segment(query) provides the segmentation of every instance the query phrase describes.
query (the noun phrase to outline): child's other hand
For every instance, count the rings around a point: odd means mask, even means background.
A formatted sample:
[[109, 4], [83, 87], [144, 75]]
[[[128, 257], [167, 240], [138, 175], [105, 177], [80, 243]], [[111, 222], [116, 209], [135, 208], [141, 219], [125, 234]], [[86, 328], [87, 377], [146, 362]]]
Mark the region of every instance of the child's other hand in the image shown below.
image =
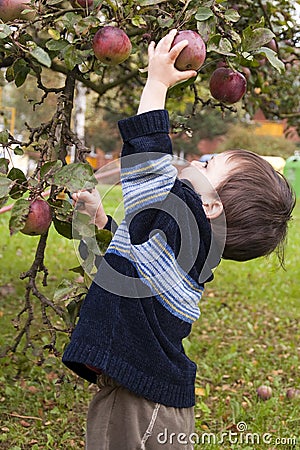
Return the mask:
[[171, 48], [172, 43], [177, 33], [176, 29], [170, 31], [167, 35], [160, 40], [156, 46], [154, 42], [150, 43], [148, 50], [148, 57], [149, 61], [148, 66], [148, 82], [158, 82], [163, 84], [167, 88], [168, 88], [181, 81], [183, 81], [196, 76], [197, 72], [193, 70], [181, 71], [177, 70], [174, 65], [177, 58], [180, 53], [188, 44], [188, 40], [183, 40]]
[[103, 208], [100, 195], [97, 189], [90, 190], [84, 190], [76, 192], [72, 194], [72, 198], [74, 202], [74, 207], [78, 209], [82, 213], [89, 215], [91, 219], [91, 222], [95, 224], [99, 228], [103, 228], [107, 222], [107, 217]]

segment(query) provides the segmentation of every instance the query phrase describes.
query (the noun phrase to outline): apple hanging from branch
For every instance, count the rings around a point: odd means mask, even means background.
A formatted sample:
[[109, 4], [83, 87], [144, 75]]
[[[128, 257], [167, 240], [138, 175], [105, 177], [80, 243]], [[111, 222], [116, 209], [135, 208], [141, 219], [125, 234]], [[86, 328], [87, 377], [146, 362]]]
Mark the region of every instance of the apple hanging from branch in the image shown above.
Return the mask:
[[92, 45], [94, 53], [97, 59], [101, 62], [107, 65], [113, 66], [121, 63], [127, 59], [131, 53], [132, 47], [131, 41], [125, 32], [119, 28], [111, 26], [105, 26], [97, 31], [93, 39]]
[[244, 95], [246, 91], [247, 87], [247, 82], [245, 76], [239, 72], [228, 67], [219, 67], [213, 72], [209, 82], [209, 86], [211, 94], [215, 99], [220, 101], [226, 104], [233, 104], [239, 101]]
[[[15, 19], [20, 19], [22, 16], [22, 12], [24, 9], [28, 9], [30, 6], [30, 0], [0, 0], [0, 19], [4, 21], [5, 22], [11, 21]], [[26, 18], [26, 14], [22, 17]]]
[[52, 221], [52, 211], [50, 206], [45, 200], [37, 198], [31, 201], [29, 208], [29, 213], [26, 220], [24, 228], [20, 230], [23, 234], [35, 236], [40, 235], [46, 233]]

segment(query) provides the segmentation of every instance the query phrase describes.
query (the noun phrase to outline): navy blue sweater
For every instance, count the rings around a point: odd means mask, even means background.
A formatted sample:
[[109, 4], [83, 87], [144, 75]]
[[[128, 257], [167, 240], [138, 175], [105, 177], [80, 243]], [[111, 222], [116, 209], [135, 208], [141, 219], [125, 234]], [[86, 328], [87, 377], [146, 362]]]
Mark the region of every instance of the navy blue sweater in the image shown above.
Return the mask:
[[63, 357], [63, 362], [80, 376], [92, 382], [96, 382], [96, 373], [86, 366], [96, 367], [139, 396], [173, 407], [190, 407], [194, 405], [194, 388], [196, 365], [186, 356], [181, 341], [190, 334], [192, 324], [200, 315], [198, 304], [204, 288], [204, 282], [212, 279], [212, 274], [207, 262], [211, 244], [211, 228], [203, 210], [201, 198], [191, 187], [176, 178], [177, 172], [171, 163], [172, 147], [169, 135], [169, 122], [167, 110], [156, 110], [119, 121], [119, 127], [123, 141], [121, 178], [125, 210], [125, 218], [118, 228], [104, 257], [82, 306], [79, 319]]

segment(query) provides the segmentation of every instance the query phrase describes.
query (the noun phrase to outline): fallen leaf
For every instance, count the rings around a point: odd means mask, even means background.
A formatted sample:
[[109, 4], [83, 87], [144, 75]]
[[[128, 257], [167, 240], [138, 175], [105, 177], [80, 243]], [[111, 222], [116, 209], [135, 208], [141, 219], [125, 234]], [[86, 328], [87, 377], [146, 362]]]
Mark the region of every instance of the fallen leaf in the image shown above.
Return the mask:
[[33, 386], [29, 386], [28, 389], [28, 391], [32, 393], [33, 394], [37, 393], [38, 391], [39, 393], [39, 389], [37, 387]]
[[199, 396], [205, 396], [206, 394], [205, 389], [204, 389], [200, 387], [196, 387], [195, 390], [195, 394]]
[[30, 423], [24, 420], [20, 420], [20, 422], [19, 422], [21, 426], [25, 427], [26, 428], [30, 427], [31, 425]]

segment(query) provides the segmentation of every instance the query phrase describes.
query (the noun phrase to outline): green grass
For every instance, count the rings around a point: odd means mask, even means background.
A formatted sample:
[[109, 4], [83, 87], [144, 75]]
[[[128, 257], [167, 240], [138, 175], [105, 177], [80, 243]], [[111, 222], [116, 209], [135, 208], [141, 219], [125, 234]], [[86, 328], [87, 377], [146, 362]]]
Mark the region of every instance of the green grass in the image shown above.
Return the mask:
[[[275, 257], [243, 263], [223, 261], [216, 270], [214, 281], [208, 285], [202, 300], [201, 308], [202, 314], [186, 344], [188, 354], [198, 365], [196, 389], [197, 398], [196, 411], [196, 430], [199, 440], [203, 439], [204, 444], [195, 447], [201, 449], [251, 449], [300, 448], [300, 399], [286, 400], [286, 390], [290, 387], [300, 387], [299, 334], [300, 299], [299, 290], [300, 268], [300, 205], [298, 203], [294, 220], [291, 227], [286, 255], [286, 272], [279, 268]], [[37, 364], [38, 358], [34, 348], [23, 355], [21, 346], [19, 351], [0, 360], [0, 448], [5, 450], [84, 449], [84, 431], [87, 406], [96, 388], [77, 378], [62, 365], [59, 358], [48, 354], [42, 367]], [[19, 279], [19, 273], [28, 270], [33, 258], [38, 238], [19, 235], [10, 237], [7, 229], [9, 213], [0, 215], [1, 242], [0, 247], [0, 343], [2, 347], [10, 343], [16, 333], [12, 321], [23, 306], [25, 283]], [[63, 278], [75, 280], [77, 275], [67, 270], [78, 264], [75, 244], [59, 236], [52, 227], [45, 262], [49, 270], [49, 284], [45, 291], [50, 297]], [[105, 208], [119, 220], [122, 216], [121, 195], [119, 187], [110, 190], [103, 186]], [[271, 400], [263, 401], [257, 397], [256, 390], [261, 383], [272, 386], [273, 394]], [[37, 344], [44, 345], [47, 341], [44, 326], [41, 321], [35, 325]], [[235, 435], [237, 425], [243, 421], [247, 426], [248, 437], [239, 433]], [[67, 341], [67, 337], [63, 333], [58, 338], [61, 351]], [[289, 439], [298, 436], [298, 442], [294, 447]], [[222, 433], [227, 433], [223, 443], [217, 442]], [[37, 318], [39, 313], [38, 302], [35, 306]]]

